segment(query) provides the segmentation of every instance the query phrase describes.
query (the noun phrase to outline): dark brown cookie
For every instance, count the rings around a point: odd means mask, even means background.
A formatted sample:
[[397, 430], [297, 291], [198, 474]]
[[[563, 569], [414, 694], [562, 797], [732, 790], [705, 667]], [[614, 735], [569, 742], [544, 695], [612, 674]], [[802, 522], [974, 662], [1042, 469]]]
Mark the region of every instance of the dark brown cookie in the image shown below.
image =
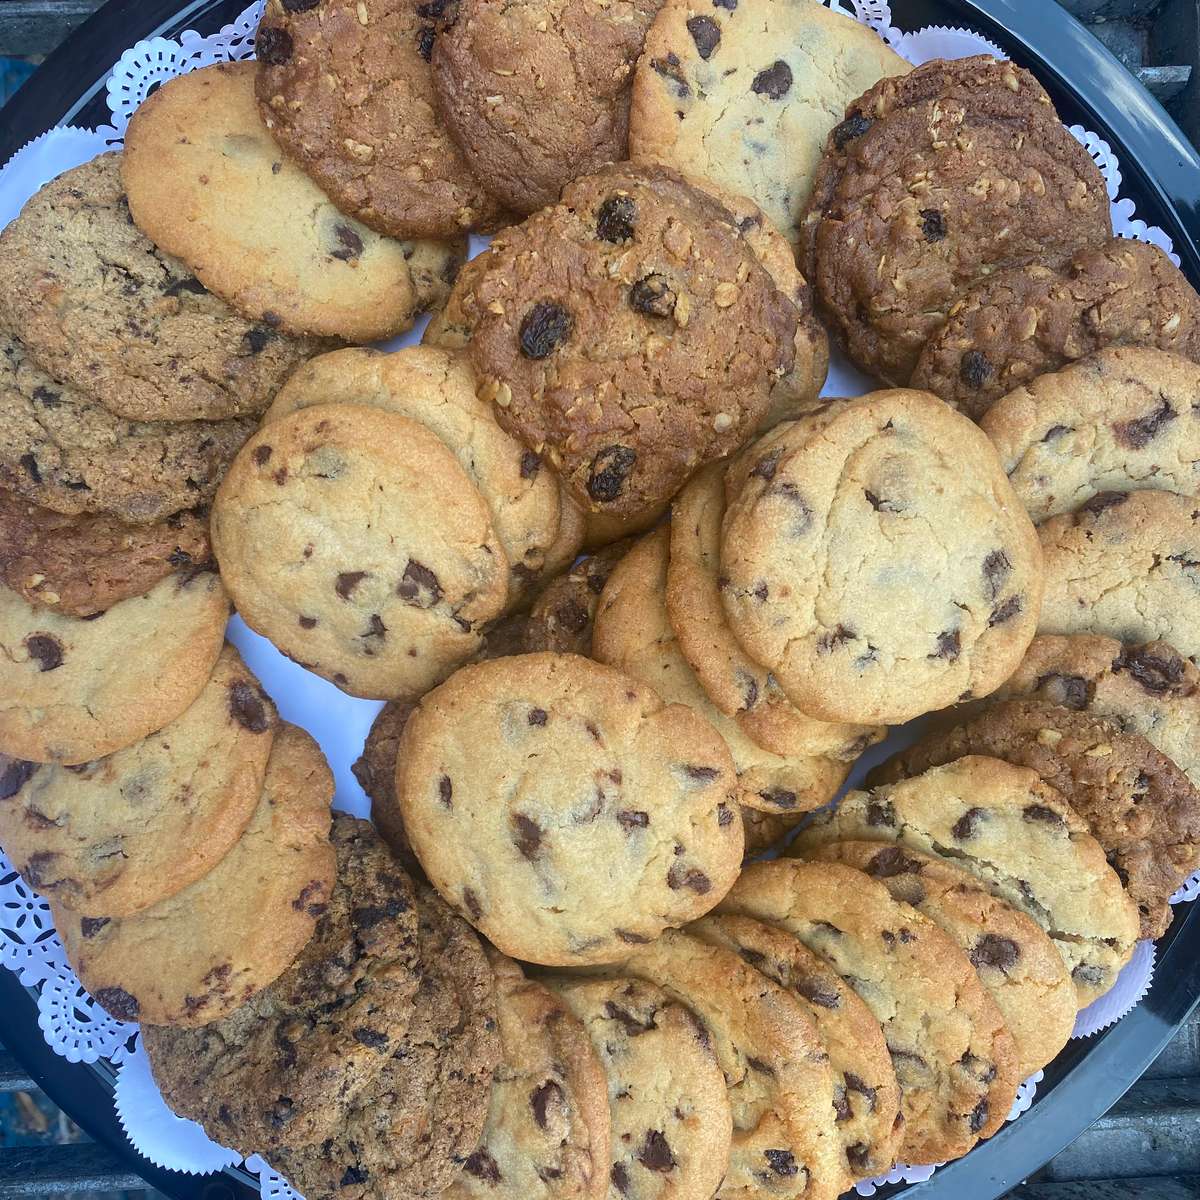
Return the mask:
[[1149, 346], [1200, 362], [1200, 296], [1162, 250], [1153, 244], [1115, 237], [1099, 245], [1082, 249], [1060, 266], [1033, 263], [985, 277], [952, 306], [946, 324], [927, 341], [912, 377], [913, 386], [929, 389], [978, 420], [996, 400], [1037, 377], [1058, 370], [1067, 363], [1115, 345]]
[[352, 772], [371, 802], [371, 819], [382, 838], [409, 874], [418, 879], [425, 880], [424, 872], [411, 848], [395, 798], [395, 778], [398, 745], [404, 728], [417, 705], [401, 701], [389, 701], [381, 708], [369, 730], [361, 754], [352, 765]]
[[485, 397], [495, 401], [499, 422], [558, 468], [584, 511], [630, 518], [655, 510], [698, 467], [735, 449], [749, 437], [767, 411], [773, 386], [793, 363], [797, 309], [775, 286], [726, 207], [663, 167], [616, 165], [569, 185], [561, 202], [496, 238], [474, 295], [479, 321], [468, 347]]
[[1160, 937], [1170, 923], [1169, 898], [1200, 864], [1200, 795], [1181, 769], [1140, 735], [1124, 732], [1116, 721], [1031, 700], [1001, 702], [963, 725], [935, 732], [879, 768], [870, 778], [871, 785], [895, 782], [968, 755], [983, 755], [1032, 769], [1058, 791], [1086, 823], [1139, 908], [1143, 937]]

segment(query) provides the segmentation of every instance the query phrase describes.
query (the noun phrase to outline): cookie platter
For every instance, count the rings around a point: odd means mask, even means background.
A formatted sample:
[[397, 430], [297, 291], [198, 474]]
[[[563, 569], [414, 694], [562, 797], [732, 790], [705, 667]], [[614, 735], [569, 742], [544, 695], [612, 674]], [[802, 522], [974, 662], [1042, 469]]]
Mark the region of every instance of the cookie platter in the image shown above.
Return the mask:
[[[719, 1195], [893, 1194], [1000, 1195], [1061, 1148], [1138, 1076], [1200, 993], [1192, 906], [1200, 814], [1191, 775], [1190, 520], [1192, 322], [1195, 231], [1176, 206], [1200, 176], [1178, 133], [1067, 18], [983, 3], [855, 5], [860, 23], [800, 22], [848, 65], [828, 141], [778, 126], [822, 204], [780, 190], [770, 139], [743, 132], [744, 172], [708, 155], [705, 101], [742, 65], [757, 105], [828, 83], [783, 61], [742, 64], [735, 6], [627, 5], [632, 26], [597, 43], [589, 102], [610, 113], [605, 53], [652, 64], [636, 87], [630, 140], [654, 166], [601, 167], [624, 138], [594, 121], [547, 125], [520, 70], [481, 68], [497, 29], [422, 5], [414, 45], [440, 81], [440, 123], [425, 128], [436, 186], [388, 174], [371, 145], [323, 136], [339, 106], [296, 63], [353, 45], [369, 64], [372, 5], [271, 0], [254, 67], [199, 70], [145, 105], [124, 150], [63, 177], [9, 231], [9, 260], [35, 264], [61, 238], [69, 283], [132, 280], [79, 324], [45, 320], [47, 276], [20, 264], [2, 277], [10, 393], [103, 430], [119, 421], [127, 470], [93, 444], [49, 469], [38, 441], [3, 480], [8, 621], [39, 675], [88, 680], [86, 698], [12, 676], [0, 843], [50, 898], [52, 912], [14, 870], [5, 876], [4, 1038], [94, 1134], [145, 1153], [138, 1166], [168, 1195], [207, 1195], [206, 1168], [224, 1168], [225, 1186], [290, 1194], [254, 1148], [316, 1196], [472, 1194], [655, 1195], [663, 1184]], [[248, 57], [259, 13], [200, 3], [180, 13], [139, 7], [147, 35], [232, 24], [214, 39], [139, 42], [100, 90], [79, 91], [133, 36], [115, 5], [101, 12], [5, 112], [0, 218], [10, 221], [35, 186], [114, 147], [150, 88], [207, 62]], [[213, 513], [211, 543], [239, 613], [218, 658], [225, 593], [204, 565], [207, 531], [174, 495], [183, 476], [205, 503], [230, 459]], [[828, 580], [863, 546], [887, 621], [863, 635], [872, 603]], [[433, 311], [422, 348], [385, 357], [348, 348], [400, 330], [421, 307]], [[937, 561], [960, 617], [904, 582], [910, 561]], [[933, 163], [889, 193], [893, 155], [926, 137]], [[103, 340], [114, 310], [149, 356], [114, 364]], [[828, 554], [813, 638], [794, 587]], [[911, 64], [1005, 50], [1045, 84], [994, 61], [907, 69]], [[674, 847], [662, 884], [628, 882], [654, 862], [648, 829]], [[628, 447], [614, 433], [647, 394], [661, 407]], [[317, 202], [309, 229], [253, 212], [262, 191], [286, 214]], [[739, 872], [742, 847], [761, 855], [802, 823], [789, 855]], [[494, 249], [466, 270], [463, 231], [499, 229]], [[515, 164], [493, 112], [510, 106], [527, 137]], [[674, 1117], [652, 1102], [664, 1060], [677, 1068]], [[373, 587], [398, 544], [410, 547], [393, 596]], [[335, 808], [374, 818], [396, 861], [367, 826], [321, 817], [336, 786]], [[988, 240], [999, 194], [1011, 196], [1004, 254]], [[322, 487], [354, 471], [351, 508], [329, 507]], [[1080, 391], [1108, 418], [1076, 438]], [[194, 187], [250, 206], [235, 226]], [[373, 1105], [394, 1122], [382, 1148], [364, 1115]], [[966, 276], [962, 261], [992, 253], [996, 278]], [[387, 484], [409, 498], [403, 513], [371, 498]], [[595, 795], [552, 810], [590, 772]], [[561, 397], [573, 390], [595, 408], [581, 423]], [[74, 127], [24, 146], [57, 113]], [[812, 818], [846, 779], [860, 792]], [[70, 444], [70, 430], [41, 414], [51, 442]], [[162, 767], [184, 784], [164, 806]]]

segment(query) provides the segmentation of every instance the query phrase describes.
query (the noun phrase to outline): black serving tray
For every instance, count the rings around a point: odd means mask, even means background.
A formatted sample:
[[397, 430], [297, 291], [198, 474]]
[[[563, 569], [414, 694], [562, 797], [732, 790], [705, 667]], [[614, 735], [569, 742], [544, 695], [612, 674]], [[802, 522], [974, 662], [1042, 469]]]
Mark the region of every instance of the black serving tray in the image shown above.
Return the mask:
[[[1052, 0], [892, 0], [893, 21], [902, 31], [937, 25], [969, 27], [983, 34], [1040, 78], [1067, 124], [1079, 123], [1105, 137], [1119, 158], [1123, 179], [1121, 193], [1134, 199], [1140, 219], [1168, 231], [1190, 281], [1200, 288], [1200, 156], [1168, 115], [1102, 45]], [[880, 1188], [880, 1198], [903, 1194], [921, 1200], [993, 1200], [1012, 1189], [1064, 1148], [1118, 1100], [1158, 1055], [1200, 999], [1200, 903], [1178, 907], [1172, 928], [1160, 939], [1154, 981], [1144, 1001], [1115, 1026], [1091, 1038], [1072, 1042], [1046, 1071], [1030, 1112], [922, 1185]], [[208, 35], [236, 18], [247, 0], [111, 0], [58, 48], [0, 112], [0, 165], [27, 142], [58, 123], [92, 127], [109, 122], [103, 83], [112, 64], [134, 41], [153, 36], [177, 37], [186, 28]], [[52, 1098], [93, 1137], [108, 1146], [163, 1193], [178, 1200], [249, 1200], [257, 1191], [255, 1177], [237, 1167], [202, 1178], [161, 1170], [135, 1153], [123, 1135], [113, 1109], [113, 1071], [106, 1063], [72, 1065], [48, 1049], [37, 1024], [34, 994], [0, 968], [0, 1039]]]

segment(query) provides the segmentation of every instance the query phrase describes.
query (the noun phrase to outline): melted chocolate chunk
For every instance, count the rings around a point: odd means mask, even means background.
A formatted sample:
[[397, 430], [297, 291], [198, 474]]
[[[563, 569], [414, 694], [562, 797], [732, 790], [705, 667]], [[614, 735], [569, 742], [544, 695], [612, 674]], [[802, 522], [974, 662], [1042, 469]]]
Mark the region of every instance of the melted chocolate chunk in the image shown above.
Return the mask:
[[369, 1173], [367, 1169], [361, 1166], [352, 1165], [347, 1167], [340, 1180], [339, 1187], [346, 1187], [364, 1184], [369, 1179]]
[[989, 617], [988, 624], [989, 628], [1006, 623], [1022, 611], [1022, 602], [1020, 597], [1014, 595], [994, 608]]
[[543, 727], [547, 724], [548, 716], [547, 712], [543, 709], [539, 708], [534, 708], [529, 710], [527, 717], [528, 724], [532, 726]]
[[502, 1177], [497, 1162], [487, 1149], [481, 1147], [467, 1157], [463, 1168], [466, 1173], [491, 1185], [498, 1185]]
[[1005, 551], [998, 549], [989, 553], [983, 561], [982, 568], [985, 595], [989, 600], [994, 601], [999, 597], [1012, 570], [1012, 564]]
[[436, 27], [426, 25], [419, 28], [417, 35], [417, 51], [426, 62], [430, 62], [436, 38]]
[[333, 230], [338, 242], [338, 247], [331, 251], [332, 257], [341, 261], [348, 262], [360, 257], [364, 248], [363, 240], [356, 231], [344, 223], [338, 223]]
[[981, 1099], [971, 1111], [968, 1121], [969, 1128], [972, 1133], [979, 1133], [987, 1123], [989, 1115], [989, 1107], [987, 1099]]
[[661, 76], [672, 81], [675, 85], [676, 93], [679, 98], [686, 98], [690, 93], [690, 87], [684, 78], [679, 57], [673, 52], [669, 52], [663, 59], [654, 58], [650, 63], [652, 69]]
[[1157, 696], [1171, 693], [1179, 689], [1184, 680], [1184, 661], [1179, 657], [1171, 657], [1153, 652], [1145, 647], [1134, 647], [1122, 651], [1112, 664], [1112, 668], [1115, 673], [1127, 671], [1146, 693]]
[[665, 1173], [673, 1169], [677, 1164], [668, 1142], [662, 1132], [652, 1129], [647, 1131], [637, 1155], [638, 1161], [649, 1170]]
[[1107, 491], [1098, 493], [1080, 506], [1079, 511], [1098, 516], [1111, 508], [1120, 506], [1127, 502], [1129, 497], [1127, 492], [1113, 491]]
[[538, 360], [547, 358], [561, 342], [569, 336], [573, 327], [573, 321], [569, 312], [558, 303], [545, 301], [534, 304], [521, 323], [519, 331], [519, 342], [521, 353], [529, 359]]
[[627, 1168], [621, 1163], [614, 1163], [611, 1168], [610, 1175], [610, 1180], [614, 1188], [622, 1195], [627, 1195], [630, 1183], [628, 1172]]
[[512, 820], [516, 830], [514, 841], [522, 856], [530, 861], [534, 861], [538, 856], [541, 850], [542, 839], [544, 831], [538, 823], [522, 813], [515, 813]]
[[787, 63], [782, 60], [776, 60], [773, 64], [757, 74], [751, 84], [751, 92], [775, 100], [780, 99], [789, 91], [793, 81], [793, 74]]
[[593, 460], [587, 486], [588, 494], [593, 500], [604, 503], [615, 501], [619, 496], [636, 461], [636, 451], [631, 448], [614, 444], [599, 451]]
[[961, 653], [961, 639], [959, 631], [944, 631], [938, 635], [935, 652], [928, 657], [937, 658], [955, 662]]
[[137, 1021], [141, 1007], [135, 997], [120, 987], [100, 988], [93, 993], [95, 1000], [112, 1016], [118, 1020], [132, 1022]]
[[39, 764], [22, 760], [0, 756], [0, 790], [0, 800], [10, 799], [19, 792], [39, 768]]
[[478, 921], [482, 915], [482, 907], [474, 890], [466, 887], [463, 891], [463, 901], [473, 921]]
[[1035, 690], [1040, 693], [1044, 693], [1058, 705], [1081, 712], [1087, 708], [1090, 698], [1090, 688], [1087, 680], [1082, 677], [1057, 673], [1050, 673], [1039, 678], [1036, 683]]
[[362, 580], [367, 577], [367, 572], [363, 571], [340, 572], [335, 579], [334, 589], [337, 595], [344, 600], [349, 600], [357, 587]]
[[520, 466], [520, 474], [523, 479], [532, 479], [536, 477], [540, 469], [542, 461], [540, 455], [531, 450], [525, 450], [522, 455]]
[[564, 1096], [561, 1086], [553, 1080], [548, 1080], [532, 1091], [530, 1095], [530, 1106], [533, 1112], [535, 1121], [540, 1129], [546, 1130], [548, 1126], [548, 1111], [551, 1104], [560, 1107], [564, 1104]]
[[721, 34], [719, 26], [709, 17], [701, 15], [688, 18], [686, 25], [701, 58], [707, 61], [720, 42]]
[[20, 456], [19, 462], [22, 467], [30, 477], [33, 483], [38, 484], [42, 483], [42, 476], [36, 460], [32, 453], [26, 453]]
[[389, 1036], [382, 1032], [365, 1026], [352, 1029], [352, 1035], [357, 1042], [369, 1048], [378, 1050], [389, 1046]]
[[833, 1010], [840, 1007], [840, 998], [837, 992], [827, 988], [825, 984], [817, 977], [797, 973], [793, 980], [793, 986], [795, 991], [811, 1003], [820, 1007]]
[[637, 209], [636, 204], [631, 196], [616, 194], [607, 198], [597, 211], [596, 232], [598, 238], [611, 243], [619, 243], [633, 238], [635, 234]]
[[94, 937], [106, 926], [110, 923], [110, 918], [104, 917], [89, 917], [85, 916], [80, 919], [80, 928], [81, 936], [85, 939], [90, 939]]
[[660, 318], [670, 317], [674, 314], [677, 302], [677, 295], [668, 278], [660, 273], [650, 273], [630, 286], [629, 303], [634, 310], [645, 315]]
[[1124, 422], [1114, 423], [1112, 427], [1115, 439], [1119, 444], [1132, 449], [1140, 449], [1145, 447], [1162, 429], [1176, 418], [1178, 415], [1164, 395], [1159, 407], [1143, 417]]
[[750, 477], [763, 479], [769, 481], [774, 480], [782, 454], [782, 450], [778, 449], [759, 459], [750, 472]]
[[256, 56], [260, 62], [270, 66], [281, 66], [290, 61], [293, 53], [293, 41], [291, 35], [284, 29], [272, 26], [262, 25], [258, 29], [255, 41]]
[[237, 680], [229, 686], [228, 704], [231, 715], [242, 727], [253, 733], [263, 733], [270, 727], [270, 721], [266, 706], [260, 693], [249, 683], [244, 680]]
[[40, 672], [45, 673], [61, 667], [64, 660], [64, 649], [62, 643], [50, 634], [31, 634], [24, 639], [24, 644], [30, 658], [37, 663]]
[[679, 864], [675, 864], [668, 870], [667, 881], [669, 887], [674, 890], [687, 889], [701, 895], [707, 894], [712, 888], [711, 881], [705, 873], [697, 868], [686, 868]]
[[966, 841], [972, 839], [978, 831], [979, 826], [986, 818], [985, 810], [976, 807], [970, 809], [957, 820], [951, 830], [952, 836], [959, 841]]
[[867, 866], [867, 873], [875, 878], [891, 878], [906, 874], [920, 874], [923, 868], [921, 863], [907, 856], [901, 848], [892, 846], [882, 849], [873, 856]]
[[894, 807], [890, 801], [871, 798], [867, 804], [865, 819], [869, 827], [895, 827], [897, 823]]
[[635, 829], [648, 827], [650, 820], [648, 812], [639, 810], [621, 810], [616, 813], [616, 821], [628, 832]]
[[452, 808], [452, 801], [453, 789], [451, 780], [448, 776], [444, 775], [440, 777], [438, 784], [438, 790], [440, 803], [447, 809]]
[[1061, 815], [1049, 807], [1042, 805], [1028, 805], [1023, 810], [1023, 818], [1028, 821], [1061, 827], [1065, 827], [1065, 821]]
[[784, 1149], [766, 1149], [764, 1154], [773, 1173], [782, 1177], [792, 1177], [797, 1175], [799, 1169], [792, 1152]]
[[653, 939], [650, 937], [617, 927], [614, 932], [617, 937], [623, 942], [629, 944], [649, 944]]
[[970, 961], [976, 968], [989, 967], [999, 969], [1007, 974], [1016, 964], [1020, 957], [1020, 949], [1016, 942], [1008, 938], [988, 933], [979, 938], [969, 952]]
[[439, 580], [435, 573], [423, 564], [411, 558], [407, 564], [400, 582], [397, 587], [397, 593], [403, 600], [421, 609], [429, 609], [439, 602], [443, 595]]
[[303, 12], [311, 10], [317, 7], [321, 0], [281, 0], [283, 8], [288, 12], [293, 13]]

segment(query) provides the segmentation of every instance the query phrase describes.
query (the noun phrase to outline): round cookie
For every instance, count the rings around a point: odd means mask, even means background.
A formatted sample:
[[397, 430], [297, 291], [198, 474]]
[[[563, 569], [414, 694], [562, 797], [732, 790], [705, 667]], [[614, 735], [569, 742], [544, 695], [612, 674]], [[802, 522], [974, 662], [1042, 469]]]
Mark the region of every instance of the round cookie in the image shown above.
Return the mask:
[[650, 983], [632, 978], [579, 980], [548, 976], [541, 981], [555, 992], [587, 1030], [607, 1077], [612, 1153], [605, 1174], [606, 1194], [633, 1200], [709, 1200], [719, 1189], [729, 1163], [732, 1119], [726, 1084], [707, 1027], [687, 1008]]
[[978, 428], [927, 393], [895, 390], [869, 394], [835, 411], [823, 429], [810, 430], [804, 421], [786, 428], [769, 452], [755, 452], [745, 485], [724, 517], [721, 571], [728, 583], [720, 591], [729, 624], [747, 654], [770, 671], [796, 708], [821, 720], [896, 723], [994, 689], [1014, 670], [1034, 633], [1041, 596], [1041, 562], [1035, 532], [1006, 479], [990, 443]]
[[474, 298], [474, 288], [489, 265], [489, 247], [467, 260], [459, 270], [444, 304], [434, 313], [422, 334], [421, 343], [447, 350], [461, 350], [469, 344], [477, 319]]
[[665, 601], [678, 646], [714, 706], [736, 722], [742, 734], [767, 751], [784, 756], [820, 756], [849, 763], [884, 736], [886, 730], [877, 726], [825, 723], [804, 715], [789, 701], [770, 672], [751, 659], [740, 646], [727, 621], [721, 597], [720, 543], [725, 510], [724, 483], [726, 465], [711, 464], [696, 474], [673, 502]]
[[805, 757], [775, 755], [754, 744], [735, 723], [712, 704], [683, 655], [671, 626], [663, 597], [666, 589], [670, 531], [662, 527], [640, 540], [613, 571], [602, 595], [593, 638], [593, 654], [597, 660], [618, 669], [652, 687], [666, 701], [687, 706], [711, 723], [728, 745], [738, 776], [737, 798], [741, 806], [796, 818], [831, 801], [849, 774], [850, 762], [818, 755]]
[[67, 616], [86, 617], [102, 612], [120, 601], [142, 595], [171, 573], [197, 570], [212, 562], [207, 513], [195, 511], [177, 513], [154, 525], [129, 525], [105, 514], [68, 516], [32, 504], [11, 493], [0, 491], [0, 581], [29, 603]]
[[319, 404], [353, 404], [379, 407], [425, 425], [446, 445], [486, 501], [494, 530], [512, 569], [512, 600], [543, 569], [547, 552], [559, 533], [561, 501], [558, 480], [533, 452], [498, 427], [489, 406], [475, 396], [475, 378], [464, 357], [432, 347], [415, 347], [384, 355], [372, 349], [350, 348], [316, 358], [297, 371], [282, 389], [264, 419], [264, 426], [300, 409]]
[[806, 852], [812, 859], [845, 863], [882, 882], [895, 900], [912, 905], [945, 931], [968, 956], [983, 985], [997, 1005], [1016, 1044], [1018, 1078], [1025, 1079], [1048, 1064], [1062, 1050], [1073, 1032], [1077, 1013], [1076, 990], [1064, 963], [1050, 937], [1029, 917], [984, 890], [973, 877], [947, 862], [914, 850], [864, 841], [846, 841], [813, 848]]
[[280, 1145], [311, 1145], [337, 1133], [347, 1106], [378, 1075], [391, 1052], [401, 1045], [414, 1011], [420, 966], [416, 943], [418, 919], [413, 884], [398, 869], [369, 823], [334, 813], [331, 836], [338, 866], [327, 909], [298, 959], [280, 977], [226, 1017], [192, 1029], [143, 1026], [142, 1035], [153, 1076], [170, 1108], [180, 1116], [200, 1122], [215, 1141], [271, 1156]]
[[196, 699], [209, 678], [220, 651], [229, 614], [229, 599], [216, 573], [211, 570], [166, 578], [143, 595], [124, 600], [92, 618], [74, 618], [31, 606], [10, 589], [0, 587], [0, 752], [23, 760], [70, 765], [87, 763], [134, 743], [172, 721]]
[[742, 0], [736, 4], [698, 4], [691, 0], [666, 0], [650, 29], [634, 81], [630, 137], [631, 157], [655, 159], [682, 171], [709, 177], [726, 189], [750, 196], [793, 244], [827, 134], [841, 120], [845, 106], [885, 75], [906, 74], [910, 66], [884, 44], [875, 31], [851, 17], [815, 4], [778, 5], [769, 0]]
[[388, 701], [379, 711], [369, 729], [361, 755], [352, 764], [351, 770], [371, 803], [371, 820], [388, 846], [410, 874], [419, 879], [424, 873], [413, 855], [403, 828], [395, 798], [395, 777], [398, 745], [405, 726], [416, 706], [410, 702]]
[[606, 1075], [583, 1022], [547, 986], [525, 978], [519, 965], [493, 951], [487, 954], [495, 975], [497, 1020], [503, 1056], [493, 1079], [488, 1116], [477, 1147], [467, 1157], [459, 1177], [440, 1195], [449, 1200], [489, 1195], [500, 1200], [522, 1200], [535, 1195], [604, 1199], [607, 1193], [611, 1130]]
[[0, 755], [0, 841], [13, 864], [39, 892], [80, 916], [125, 917], [155, 905], [203, 877], [236, 845], [258, 805], [277, 722], [275, 708], [232, 645], [226, 644], [200, 696], [179, 716], [152, 735], [106, 757], [74, 767], [32, 763]]
[[628, 159], [630, 92], [633, 71], [659, 0], [576, 0], [541, 0], [513, 6], [497, 0], [460, 0], [455, 17], [433, 42], [432, 67], [439, 111], [475, 173], [507, 208], [525, 215], [557, 201], [565, 185], [612, 162]]
[[1102, 491], [1152, 489], [1192, 495], [1200, 482], [1200, 366], [1175, 355], [1140, 347], [1112, 347], [1036, 379], [995, 401], [979, 422], [996, 447], [1009, 480], [1035, 523], [1076, 509]]
[[740, 864], [744, 842], [732, 798], [736, 780], [729, 752], [717, 731], [689, 708], [665, 704], [653, 690], [619, 672], [573, 655], [542, 653], [473, 664], [424, 697], [405, 729], [398, 751], [396, 793], [404, 824], [417, 856], [437, 890], [506, 954], [550, 966], [616, 961], [636, 946], [711, 909], [732, 883]]
[[742, 807], [742, 815], [745, 843], [745, 856], [748, 858], [763, 851], [777, 848], [808, 815], [804, 813], [792, 814], [771, 813], [762, 810]]
[[53, 917], [71, 964], [92, 997], [116, 1019], [153, 1025], [200, 1026], [227, 1016], [284, 972], [301, 952], [328, 903], [335, 872], [335, 856], [329, 837], [333, 777], [316, 742], [298, 727], [283, 724], [275, 734], [258, 803], [241, 837], [223, 858], [197, 881], [143, 911], [127, 917], [81, 916], [52, 902]]
[[886, 1174], [894, 1165], [903, 1125], [900, 1110], [900, 1090], [881, 1026], [864, 1002], [827, 962], [786, 931], [740, 915], [706, 916], [689, 930], [705, 941], [734, 951], [755, 969], [801, 999], [829, 1056], [834, 1079], [834, 1101], [837, 1131], [851, 1179], [857, 1180]]
[[274, 138], [345, 214], [390, 237], [445, 237], [482, 225], [498, 215], [498, 206], [473, 173], [433, 108], [430, 60], [435, 39], [444, 28], [445, 2], [415, 6], [410, 0], [317, 0], [311, 3], [271, 0], [266, 6], [256, 36], [257, 70], [255, 86], [262, 118]]
[[[912, 777], [880, 784], [873, 792], [853, 791], [843, 798], [836, 810], [813, 821], [794, 842], [792, 851], [798, 854], [832, 841], [861, 840], [890, 842], [953, 860], [954, 865], [976, 877], [989, 892], [1032, 917], [1051, 937], [1072, 974], [1080, 1009], [1108, 991], [1132, 953], [1139, 933], [1137, 910], [1083, 819], [1035, 771], [994, 758], [966, 755], [924, 772], [914, 759]], [[898, 773], [909, 765], [903, 757], [888, 764], [884, 776]]]
[[700, 466], [737, 448], [767, 412], [774, 384], [793, 364], [797, 309], [779, 290], [736, 227], [736, 219], [726, 207], [665, 167], [619, 164], [568, 185], [561, 202], [495, 238], [472, 299], [479, 319], [467, 348], [480, 379], [480, 394], [496, 403], [498, 421], [558, 468], [584, 511], [630, 521], [654, 511]]
[[326, 1140], [301, 1147], [287, 1145], [275, 1152], [271, 1164], [307, 1197], [337, 1195], [340, 1200], [407, 1200], [414, 1196], [437, 1196], [458, 1179], [485, 1126], [493, 1075], [501, 1059], [492, 971], [474, 932], [425, 887], [417, 885], [419, 983], [408, 1028], [372, 1080], [343, 1106], [335, 1132]]
[[1200, 670], [1165, 641], [1130, 646], [1101, 635], [1041, 636], [1035, 638], [1016, 672], [995, 695], [997, 699], [1028, 698], [1114, 720], [1124, 732], [1140, 735], [1178, 766], [1195, 786], [1200, 786]]
[[901, 1091], [900, 1109], [905, 1121], [898, 1156], [908, 1163], [938, 1163], [963, 1154], [999, 1129], [1009, 1112], [1018, 1082], [1015, 1045], [996, 1007], [982, 987], [966, 955], [937, 926], [910, 907], [893, 901], [884, 887], [853, 868], [831, 863], [805, 863], [783, 859], [748, 867], [718, 911], [750, 917], [787, 931], [829, 962], [860, 996], [881, 1023]]
[[732, 1140], [729, 1164], [719, 1195], [730, 1200], [757, 1200], [763, 1196], [833, 1200], [849, 1183], [835, 1127], [833, 1079], [828, 1057], [802, 1001], [757, 971], [733, 951], [678, 931], [669, 931], [649, 945], [636, 948], [618, 971], [649, 981], [692, 1010], [707, 1029], [727, 1086], [732, 1116]]
[[31, 502], [64, 515], [108, 514], [133, 524], [152, 524], [212, 499], [226, 467], [257, 424], [251, 417], [214, 421], [160, 422], [131, 421], [117, 416], [73, 387], [62, 386], [36, 366], [22, 344], [0, 329], [0, 487]]
[[402, 243], [380, 236], [338, 210], [306, 175], [280, 152], [259, 116], [254, 93], [255, 62], [214, 64], [168, 80], [135, 111], [127, 130], [121, 173], [134, 221], [157, 245], [186, 262], [204, 284], [240, 312], [279, 329], [365, 342], [387, 338], [410, 328], [419, 305]]
[[469, 239], [465, 234], [446, 240], [405, 240], [401, 243], [412, 281], [418, 312], [436, 314], [446, 303], [460, 271], [467, 260], [470, 252]]
[[1200, 610], [1196, 583], [1200, 582], [1200, 507], [1196, 498], [1155, 490], [1099, 492], [1073, 513], [1053, 517], [1038, 528], [1045, 562], [1045, 592], [1038, 632], [1050, 634], [1094, 633], [1113, 636], [1129, 643], [1164, 640], [1195, 661], [1200, 652]]
[[1200, 362], [1200, 297], [1165, 253], [1153, 244], [1121, 237], [1082, 249], [1061, 264], [1039, 261], [988, 275], [951, 306], [945, 324], [925, 343], [912, 378], [912, 385], [929, 389], [977, 420], [1002, 396], [1076, 360], [1113, 346], [1142, 346], [1170, 352]]
[[[163, 252], [132, 223], [121, 179], [121, 154], [105, 154], [58, 176], [36, 193], [0, 235], [0, 303], [6, 334], [20, 339], [25, 354], [49, 374], [127, 419], [181, 421], [258, 415], [294, 367], [325, 346], [317, 339], [288, 337], [268, 321], [240, 316], [209, 291], [183, 263]], [[62, 391], [54, 382], [34, 381], [33, 386]]]
[[1013, 700], [990, 707], [963, 725], [932, 733], [880, 769], [880, 779], [899, 779], [967, 755], [984, 755], [1033, 770], [1058, 793], [1086, 825], [1139, 910], [1143, 937], [1158, 938], [1172, 921], [1168, 899], [1200, 864], [1200, 793], [1178, 766], [1138, 734], [1124, 731], [1118, 721], [1032, 700]]
[[476, 652], [480, 642], [479, 626], [501, 613], [508, 597], [508, 564], [494, 531], [489, 509], [452, 453], [429, 428], [396, 413], [349, 403], [308, 407], [263, 427], [244, 447], [223, 482], [212, 512], [212, 542], [236, 608], [247, 623], [287, 654], [351, 694], [379, 698], [415, 698]]

